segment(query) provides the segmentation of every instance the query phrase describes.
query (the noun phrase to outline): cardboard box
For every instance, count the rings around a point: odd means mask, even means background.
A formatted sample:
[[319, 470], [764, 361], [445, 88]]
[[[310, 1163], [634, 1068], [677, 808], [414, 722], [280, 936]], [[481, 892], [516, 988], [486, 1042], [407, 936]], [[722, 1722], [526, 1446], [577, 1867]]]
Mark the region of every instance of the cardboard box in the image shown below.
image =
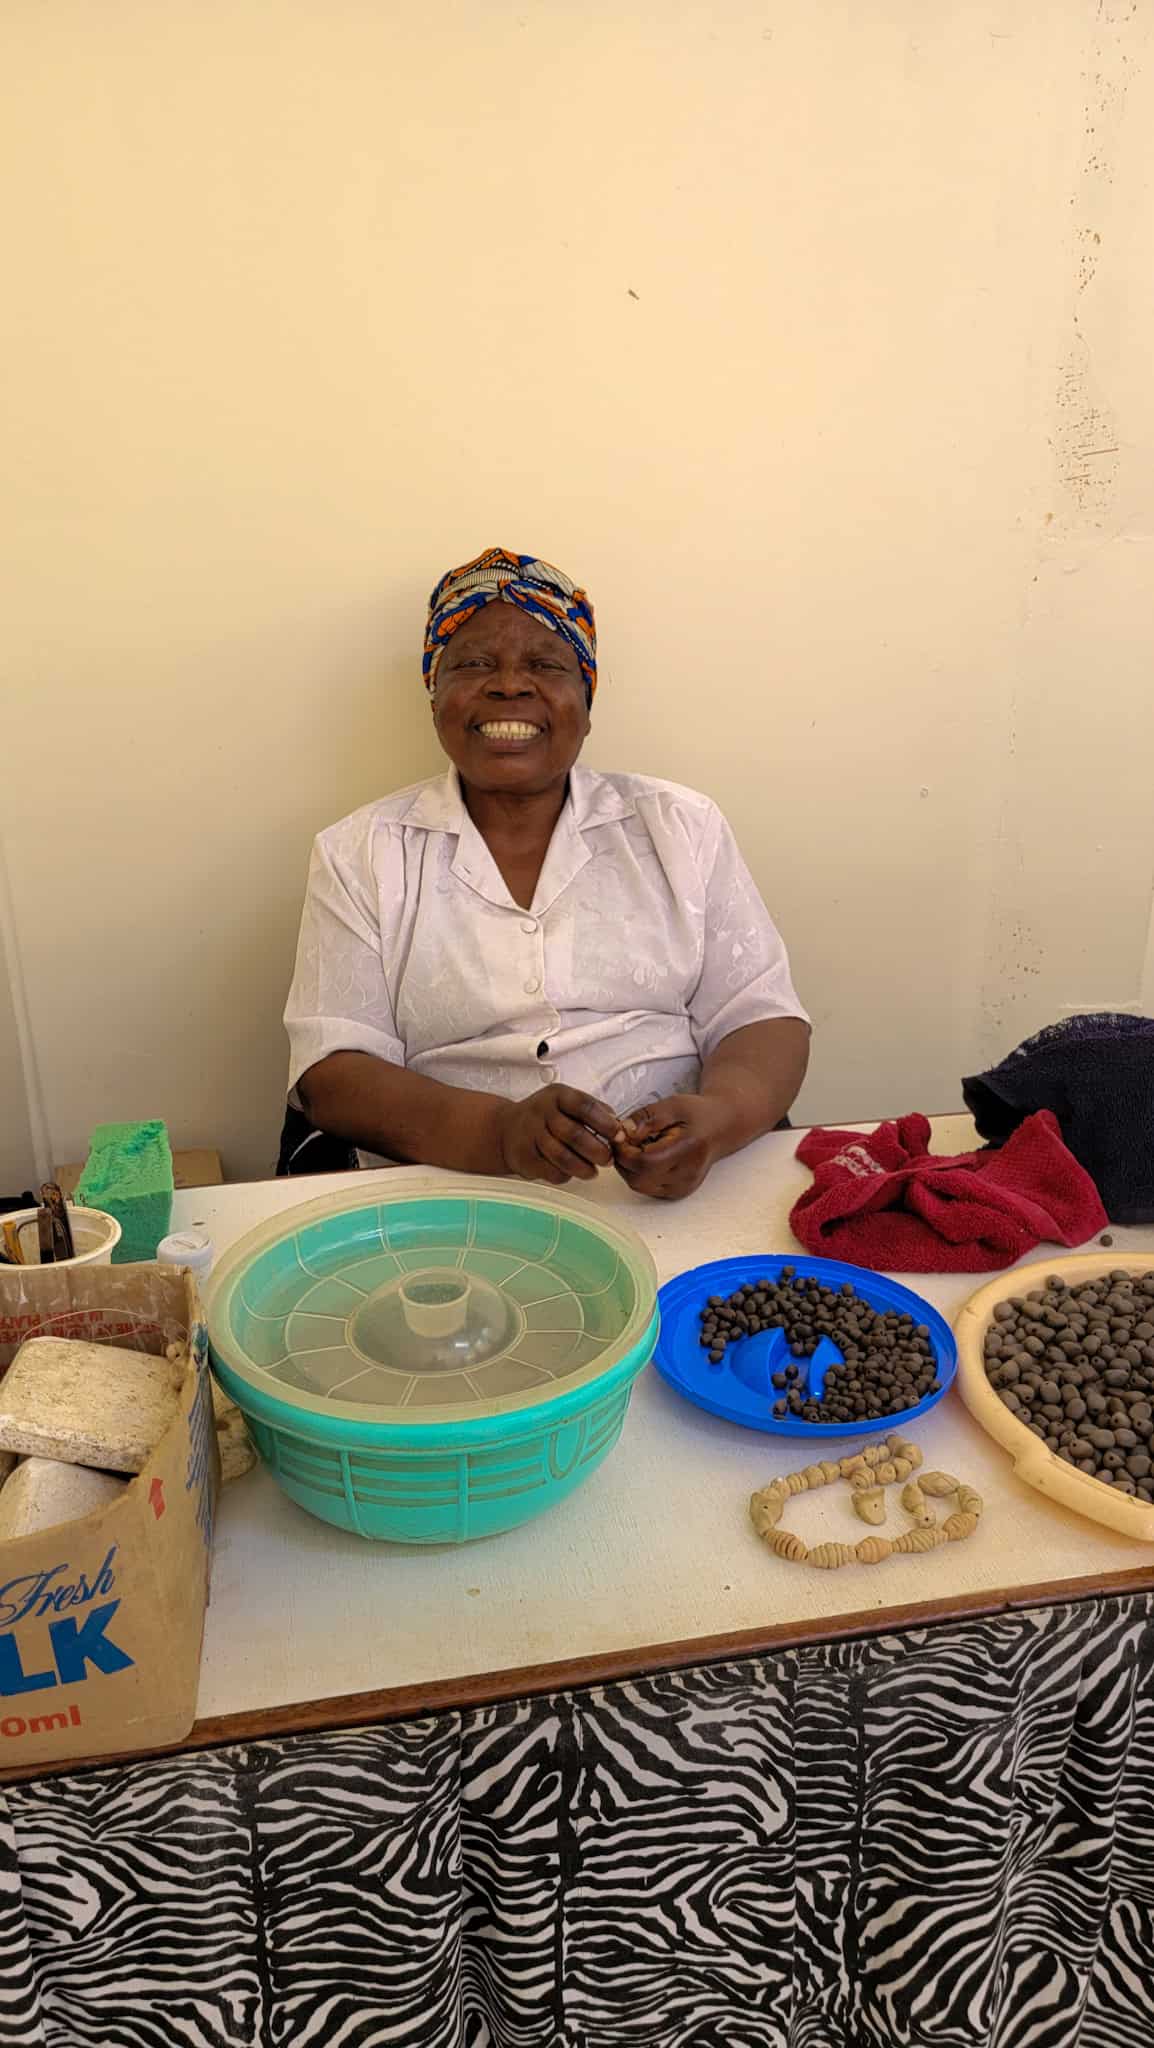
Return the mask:
[[85, 1518], [0, 1544], [0, 1774], [31, 1764], [153, 1748], [181, 1741], [194, 1722], [219, 1473], [204, 1322], [191, 1276], [182, 1270], [142, 1266], [0, 1268], [0, 1372], [5, 1370], [25, 1337], [41, 1333], [125, 1345], [161, 1355], [173, 1341], [185, 1347], [185, 1371], [175, 1415], [148, 1464], [115, 1501]]
[[[173, 1153], [174, 1188], [178, 1190], [223, 1184], [223, 1173], [219, 1152], [209, 1149], [179, 1151]], [[71, 1198], [83, 1170], [83, 1163], [58, 1166], [54, 1168], [54, 1177], [66, 1198]]]

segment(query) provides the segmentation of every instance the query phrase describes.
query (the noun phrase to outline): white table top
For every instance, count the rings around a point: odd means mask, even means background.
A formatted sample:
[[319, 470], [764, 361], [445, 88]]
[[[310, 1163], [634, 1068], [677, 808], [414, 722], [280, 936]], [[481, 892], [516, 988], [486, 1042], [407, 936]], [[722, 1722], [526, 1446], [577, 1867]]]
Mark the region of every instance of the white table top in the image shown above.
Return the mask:
[[[973, 1538], [935, 1552], [829, 1573], [782, 1563], [753, 1536], [746, 1507], [752, 1490], [810, 1459], [803, 1442], [749, 1431], [708, 1415], [676, 1397], [651, 1368], [638, 1381], [620, 1443], [601, 1468], [565, 1504], [507, 1535], [455, 1548], [374, 1545], [317, 1521], [290, 1502], [263, 1468], [225, 1489], [221, 1506], [197, 1718], [241, 1715], [392, 1688], [439, 1688], [487, 1675], [729, 1635], [884, 1615], [887, 1626], [895, 1610], [1149, 1568], [1154, 1576], [1154, 1551], [1049, 1502], [1015, 1478], [1008, 1457], [971, 1419], [955, 1389], [915, 1430], [927, 1464], [954, 1471], [982, 1493], [987, 1509]], [[686, 1268], [720, 1257], [795, 1249], [787, 1213], [810, 1177], [795, 1159], [796, 1133], [770, 1136], [716, 1170], [699, 1194], [675, 1207], [644, 1202], [608, 1173], [586, 1195], [630, 1222], [650, 1244], [662, 1283]], [[336, 1176], [220, 1186], [177, 1193], [172, 1228], [207, 1227], [219, 1251], [261, 1218], [349, 1183]], [[794, 1503], [788, 1522], [809, 1542], [862, 1535], [842, 1488], [829, 1488]], [[911, 1284], [951, 1317], [985, 1276], [917, 1277]], [[954, 1153], [974, 1143], [969, 1119], [956, 1117], [935, 1124], [935, 1150]], [[1114, 1230], [1118, 1251], [1154, 1255], [1154, 1230]], [[387, 1172], [362, 1176], [366, 1186], [397, 1175]], [[1037, 1255], [1047, 1265], [1061, 1255], [1050, 1246]]]

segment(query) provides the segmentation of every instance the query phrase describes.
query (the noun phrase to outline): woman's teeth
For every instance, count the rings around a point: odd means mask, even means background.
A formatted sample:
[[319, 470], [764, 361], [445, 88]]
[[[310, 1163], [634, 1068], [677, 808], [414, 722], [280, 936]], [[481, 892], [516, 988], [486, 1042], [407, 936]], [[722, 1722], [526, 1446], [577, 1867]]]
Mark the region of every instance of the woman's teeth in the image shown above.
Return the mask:
[[541, 729], [539, 726], [519, 721], [508, 720], [487, 722], [480, 725], [479, 730], [484, 737], [494, 740], [528, 740], [537, 737]]

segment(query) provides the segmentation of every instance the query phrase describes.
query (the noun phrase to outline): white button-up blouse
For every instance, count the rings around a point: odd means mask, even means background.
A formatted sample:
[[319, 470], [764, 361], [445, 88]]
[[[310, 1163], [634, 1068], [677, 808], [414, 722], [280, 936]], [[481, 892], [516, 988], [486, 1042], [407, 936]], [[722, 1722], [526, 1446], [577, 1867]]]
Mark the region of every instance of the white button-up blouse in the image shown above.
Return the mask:
[[336, 1050], [357, 1049], [448, 1084], [521, 1099], [553, 1079], [586, 1090], [620, 1113], [698, 1085], [701, 1060], [735, 1029], [765, 1019], [806, 1016], [792, 985], [786, 951], [721, 812], [709, 798], [673, 784], [635, 775], [602, 774], [577, 766], [529, 910], [515, 904], [463, 801], [455, 771], [367, 806], [321, 833], [315, 842], [286, 1021], [291, 1046], [290, 1089], [310, 1066]]

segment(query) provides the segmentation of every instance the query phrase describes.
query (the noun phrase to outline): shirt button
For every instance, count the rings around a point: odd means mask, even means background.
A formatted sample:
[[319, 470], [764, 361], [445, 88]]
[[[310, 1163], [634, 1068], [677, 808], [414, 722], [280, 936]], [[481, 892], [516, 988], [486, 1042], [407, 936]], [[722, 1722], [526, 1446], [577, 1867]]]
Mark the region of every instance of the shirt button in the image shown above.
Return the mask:
[[541, 985], [539, 980], [535, 979], [528, 979], [524, 985], [524, 992], [529, 995], [536, 994], [539, 990]]
[[522, 922], [521, 928], [524, 933], [530, 935], [534, 934], [537, 929], [537, 922], [533, 919], [527, 919]]

